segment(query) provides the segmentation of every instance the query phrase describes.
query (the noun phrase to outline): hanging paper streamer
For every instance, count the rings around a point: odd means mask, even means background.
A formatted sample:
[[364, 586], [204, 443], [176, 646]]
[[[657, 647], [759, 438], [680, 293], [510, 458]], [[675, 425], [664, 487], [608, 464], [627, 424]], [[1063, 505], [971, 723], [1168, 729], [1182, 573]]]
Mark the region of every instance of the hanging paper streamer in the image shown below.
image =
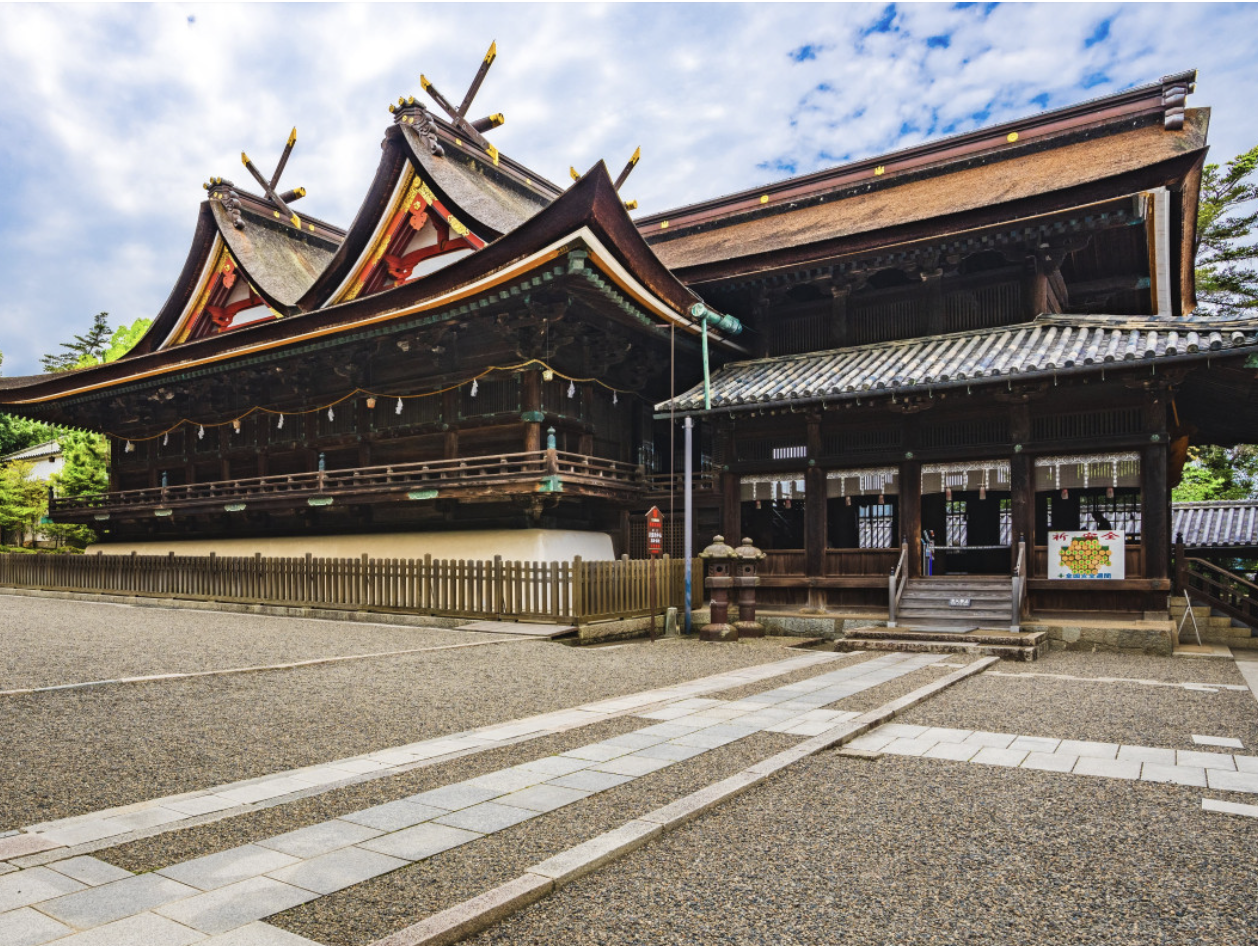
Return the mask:
[[327, 418], [329, 422], [334, 421], [335, 417], [334, 410], [330, 405], [327, 412]]
[[169, 442], [169, 431], [163, 434], [162, 446], [168, 446]]
[[478, 381], [474, 378], [472, 385], [470, 395], [474, 398], [478, 395]]
[[398, 398], [395, 409], [395, 415], [401, 415], [403, 411], [403, 402], [401, 398]]
[[134, 452], [134, 445], [131, 441], [127, 441], [125, 445], [124, 452], [129, 453]]
[[199, 425], [198, 429], [198, 433], [197, 435], [199, 440], [204, 438], [205, 432], [203, 425]]
[[569, 399], [574, 398], [575, 394], [575, 386], [574, 382], [570, 381], [567, 391], [567, 395]]
[[283, 413], [278, 416], [277, 424], [276, 425], [277, 429], [282, 430], [284, 426], [285, 419]]

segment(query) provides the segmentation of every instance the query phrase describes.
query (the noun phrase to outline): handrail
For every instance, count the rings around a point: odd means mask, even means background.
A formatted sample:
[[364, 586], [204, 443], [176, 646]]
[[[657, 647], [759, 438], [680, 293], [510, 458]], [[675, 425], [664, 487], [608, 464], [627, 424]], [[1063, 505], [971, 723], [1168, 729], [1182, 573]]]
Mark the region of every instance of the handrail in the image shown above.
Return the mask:
[[907, 537], [902, 542], [900, 555], [896, 565], [892, 568], [888, 578], [889, 584], [889, 606], [888, 627], [896, 627], [900, 600], [907, 582], [908, 572], [907, 566], [908, 546]]
[[1020, 625], [1027, 585], [1025, 572], [1026, 566], [1026, 545], [1025, 536], [1020, 536], [1018, 544], [1018, 555], [1013, 572], [1012, 581], [1011, 631], [1016, 632], [1020, 631]]
[[511, 478], [540, 478], [557, 475], [585, 482], [602, 481], [638, 491], [647, 486], [641, 467], [620, 461], [555, 450], [541, 450], [479, 457], [466, 457], [334, 470], [324, 470], [99, 493], [56, 498], [49, 504], [52, 512], [92, 509], [104, 510], [135, 505], [159, 505], [200, 501], [231, 502], [266, 496], [346, 490], [380, 492], [456, 478], [460, 483], [493, 482]]
[[1258, 585], [1226, 569], [1205, 560], [1196, 558], [1185, 558], [1183, 570], [1177, 569], [1182, 581], [1180, 592], [1191, 591], [1194, 599], [1244, 623], [1252, 629], [1258, 630]]

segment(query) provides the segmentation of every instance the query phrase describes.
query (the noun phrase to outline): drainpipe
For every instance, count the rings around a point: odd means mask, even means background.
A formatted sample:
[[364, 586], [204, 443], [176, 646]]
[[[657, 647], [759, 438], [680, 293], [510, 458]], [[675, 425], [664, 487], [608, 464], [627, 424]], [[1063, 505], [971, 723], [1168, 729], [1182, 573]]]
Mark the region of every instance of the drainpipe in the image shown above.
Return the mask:
[[708, 339], [708, 329], [709, 325], [729, 336], [735, 336], [742, 333], [743, 327], [740, 321], [731, 316], [720, 314], [710, 309], [703, 303], [696, 303], [690, 307], [689, 313], [692, 318], [699, 322], [701, 327], [704, 398], [705, 410], [711, 410], [711, 394]]
[[688, 635], [692, 632], [692, 613], [691, 598], [692, 594], [693, 522], [692, 495], [692, 441], [693, 419], [688, 415], [684, 420], [684, 633]]

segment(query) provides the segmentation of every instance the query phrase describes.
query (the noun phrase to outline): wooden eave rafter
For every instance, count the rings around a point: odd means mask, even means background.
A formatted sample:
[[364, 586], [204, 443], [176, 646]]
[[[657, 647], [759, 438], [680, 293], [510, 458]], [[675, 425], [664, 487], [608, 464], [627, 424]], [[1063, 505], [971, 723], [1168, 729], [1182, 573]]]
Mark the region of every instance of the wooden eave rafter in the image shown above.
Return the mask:
[[1191, 69], [1124, 92], [978, 130], [928, 142], [921, 145], [756, 188], [642, 217], [635, 223], [652, 240], [674, 238], [694, 226], [737, 222], [750, 214], [762, 212], [784, 202], [804, 200], [875, 179], [888, 183], [898, 175], [917, 173], [999, 153], [1011, 157], [1045, 139], [1110, 125], [1115, 132], [1125, 130], [1134, 122], [1162, 122], [1173, 128], [1176, 109], [1182, 123], [1184, 89], [1190, 90], [1197, 74]]
[[[78, 398], [92, 393], [193, 371], [217, 372], [226, 361], [291, 354], [294, 346], [325, 341], [332, 345], [375, 327], [387, 330], [391, 324], [418, 316], [436, 321], [446, 312], [494, 292], [511, 294], [505, 286], [562, 257], [568, 257], [570, 271], [597, 270], [595, 286], [618, 294], [645, 313], [661, 328], [673, 326], [691, 335], [699, 335], [700, 327], [689, 315], [689, 307], [700, 300], [669, 272], [640, 237], [621, 202], [601, 161], [563, 196], [519, 228], [477, 252], [410, 284], [302, 316], [263, 323], [241, 330], [77, 372], [70, 376], [55, 376], [3, 392], [4, 405], [28, 409], [35, 405]], [[714, 344], [731, 352], [746, 352], [713, 332]], [[569, 252], [576, 247], [586, 251], [584, 256]]]

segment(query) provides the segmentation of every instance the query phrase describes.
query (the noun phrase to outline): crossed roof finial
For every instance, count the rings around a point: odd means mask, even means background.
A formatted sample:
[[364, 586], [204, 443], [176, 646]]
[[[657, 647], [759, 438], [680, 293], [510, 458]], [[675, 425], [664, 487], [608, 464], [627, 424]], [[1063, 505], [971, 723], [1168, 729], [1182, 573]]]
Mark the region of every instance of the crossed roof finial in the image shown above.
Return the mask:
[[276, 187], [284, 170], [297, 139], [295, 126], [291, 132], [275, 170], [269, 181], [259, 172], [245, 152], [241, 153], [242, 163], [262, 188], [268, 201], [290, 221], [294, 227], [301, 229], [300, 218], [289, 208], [288, 204], [304, 196], [307, 192], [301, 187], [287, 191], [281, 194], [276, 191]]
[[471, 105], [497, 55], [496, 41], [493, 41], [461, 103], [457, 108], [446, 99], [426, 76], [421, 74], [420, 81], [423, 88], [449, 117], [452, 123], [472, 141], [486, 151], [497, 165], [499, 157], [499, 151], [483, 137], [483, 133], [502, 124], [504, 119], [501, 113], [495, 113], [485, 118], [469, 121], [466, 116]]

